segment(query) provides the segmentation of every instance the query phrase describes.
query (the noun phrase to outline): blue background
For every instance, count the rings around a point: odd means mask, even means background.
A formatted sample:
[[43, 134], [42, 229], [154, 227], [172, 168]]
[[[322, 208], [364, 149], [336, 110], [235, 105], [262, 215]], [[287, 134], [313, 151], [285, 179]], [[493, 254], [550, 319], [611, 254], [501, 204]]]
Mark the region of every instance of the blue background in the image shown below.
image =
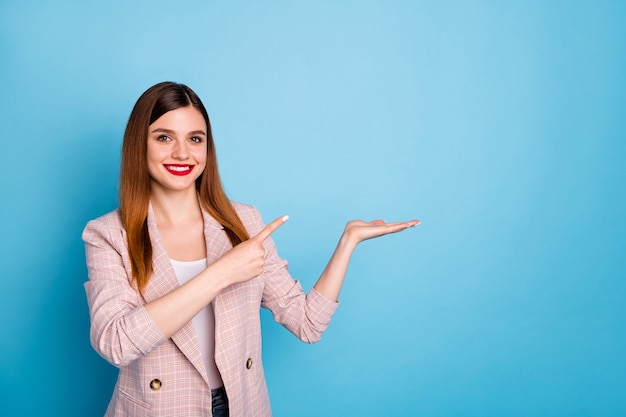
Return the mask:
[[626, 215], [626, 1], [314, 1], [291, 2], [141, 1], [126, 2], [3, 0], [0, 5], [0, 109], [3, 159], [0, 167], [2, 254], [0, 381], [2, 415], [98, 416], [104, 413], [118, 372], [90, 348], [88, 310], [82, 285], [86, 278], [81, 231], [87, 221], [116, 208], [120, 145], [125, 124], [135, 100], [149, 86], [164, 79], [185, 82], [199, 93], [211, 115], [223, 179], [230, 198], [257, 205], [267, 221], [286, 213], [292, 218], [275, 236], [281, 255], [290, 261], [292, 274], [310, 288], [323, 268], [346, 221], [352, 218], [399, 220], [420, 218], [423, 225], [398, 235], [364, 243], [355, 254], [335, 319], [319, 345], [303, 345], [263, 312], [264, 360], [275, 416], [490, 416], [626, 416]]

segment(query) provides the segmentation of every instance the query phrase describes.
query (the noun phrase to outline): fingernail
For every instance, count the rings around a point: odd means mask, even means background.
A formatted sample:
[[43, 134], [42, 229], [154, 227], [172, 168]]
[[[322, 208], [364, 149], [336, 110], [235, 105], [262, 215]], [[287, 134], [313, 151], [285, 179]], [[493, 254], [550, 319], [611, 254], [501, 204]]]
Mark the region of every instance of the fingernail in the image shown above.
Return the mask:
[[290, 218], [288, 217], [290, 216], [286, 215], [282, 217], [283, 222], [285, 222]]

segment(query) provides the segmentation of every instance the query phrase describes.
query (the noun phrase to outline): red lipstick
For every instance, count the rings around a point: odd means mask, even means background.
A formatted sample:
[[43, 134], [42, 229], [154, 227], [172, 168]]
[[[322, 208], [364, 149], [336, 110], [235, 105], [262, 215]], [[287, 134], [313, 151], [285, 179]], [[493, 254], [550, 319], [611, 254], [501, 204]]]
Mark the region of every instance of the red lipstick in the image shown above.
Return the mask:
[[165, 169], [170, 173], [177, 176], [183, 176], [187, 175], [191, 173], [194, 167], [194, 165], [184, 164], [164, 164]]

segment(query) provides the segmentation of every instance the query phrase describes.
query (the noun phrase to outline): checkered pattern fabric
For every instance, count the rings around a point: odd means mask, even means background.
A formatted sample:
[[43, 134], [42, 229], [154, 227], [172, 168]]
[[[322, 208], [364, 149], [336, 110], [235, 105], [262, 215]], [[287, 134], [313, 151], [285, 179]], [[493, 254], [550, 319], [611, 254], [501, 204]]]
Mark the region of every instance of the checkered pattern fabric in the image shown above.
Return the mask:
[[[132, 284], [130, 261], [125, 233], [117, 210], [88, 223], [83, 233], [89, 277], [85, 284], [91, 319], [90, 339], [94, 349], [109, 362], [121, 369], [106, 416], [168, 416], [211, 416], [211, 396], [206, 373], [195, 332], [190, 322], [169, 339], [165, 338], [144, 307], [147, 303], [168, 293], [179, 285], [158, 231], [153, 212], [149, 209], [148, 224], [153, 250], [153, 274], [142, 296]], [[287, 262], [279, 258], [274, 242], [269, 238], [265, 241], [267, 257], [263, 274], [247, 282], [229, 286], [215, 298], [216, 334], [216, 361], [226, 387], [231, 417], [272, 416], [261, 358], [260, 306], [270, 309], [275, 319], [306, 343], [318, 342], [339, 303], [328, 300], [313, 289], [308, 296], [288, 272]], [[220, 224], [203, 211], [208, 265], [214, 262], [232, 246]], [[260, 214], [254, 207], [238, 203], [233, 204], [250, 235], [255, 236], [264, 226]]]

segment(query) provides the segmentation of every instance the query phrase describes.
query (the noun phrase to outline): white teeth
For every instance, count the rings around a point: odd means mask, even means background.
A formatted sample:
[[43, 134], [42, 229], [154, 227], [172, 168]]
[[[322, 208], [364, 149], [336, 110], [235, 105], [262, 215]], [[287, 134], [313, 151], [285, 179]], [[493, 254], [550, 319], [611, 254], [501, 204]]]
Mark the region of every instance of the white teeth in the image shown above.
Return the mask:
[[190, 170], [192, 168], [189, 166], [181, 167], [171, 166], [167, 166], [167, 169], [173, 171], [181, 172]]

